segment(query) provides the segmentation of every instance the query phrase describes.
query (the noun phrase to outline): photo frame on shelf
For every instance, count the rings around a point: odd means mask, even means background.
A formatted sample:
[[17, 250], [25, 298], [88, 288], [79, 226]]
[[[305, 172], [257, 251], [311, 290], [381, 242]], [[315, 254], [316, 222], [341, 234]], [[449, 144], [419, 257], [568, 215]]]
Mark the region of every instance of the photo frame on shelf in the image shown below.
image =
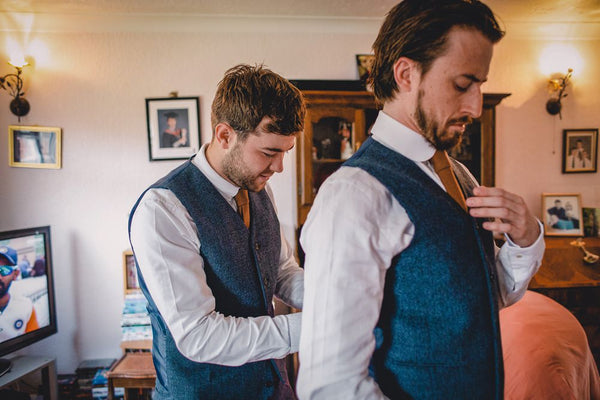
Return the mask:
[[372, 70], [373, 64], [375, 60], [375, 56], [372, 54], [356, 54], [356, 60], [358, 73], [360, 81], [366, 81], [370, 74]]
[[61, 169], [61, 150], [62, 130], [58, 127], [26, 126], [10, 125], [8, 133], [9, 165], [13, 167], [57, 169]]
[[597, 171], [598, 137], [598, 129], [564, 129], [563, 135], [562, 173], [585, 173], [590, 172], [592, 173]]
[[134, 256], [132, 250], [127, 250], [123, 252], [123, 261], [124, 283], [124, 294], [137, 293], [141, 291], [140, 289], [136, 266]]
[[583, 217], [581, 201], [581, 195], [577, 193], [542, 193], [542, 218], [545, 230], [545, 235], [550, 236], [583, 236]]
[[195, 154], [200, 149], [201, 139], [199, 111], [199, 97], [172, 97], [170, 98], [146, 98], [146, 105], [149, 154], [150, 161], [173, 160], [187, 159]]
[[600, 208], [582, 207], [583, 215], [583, 222], [584, 236], [589, 237], [596, 237], [600, 238]]

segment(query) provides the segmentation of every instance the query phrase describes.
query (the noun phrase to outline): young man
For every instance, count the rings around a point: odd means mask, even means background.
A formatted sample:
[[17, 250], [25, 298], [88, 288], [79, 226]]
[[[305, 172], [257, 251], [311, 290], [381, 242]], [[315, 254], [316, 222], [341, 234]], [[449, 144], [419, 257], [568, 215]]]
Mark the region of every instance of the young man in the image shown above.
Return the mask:
[[[497, 310], [520, 299], [541, 261], [544, 248], [541, 225], [530, 213], [522, 198], [499, 188], [478, 187], [465, 167], [447, 158], [446, 150], [459, 143], [467, 123], [480, 115], [482, 107], [481, 85], [487, 79], [493, 46], [503, 35], [490, 9], [477, 0], [404, 0], [390, 11], [374, 44], [375, 62], [371, 76], [374, 92], [383, 107], [371, 131], [373, 135], [345, 165], [330, 177], [320, 189], [300, 238], [306, 255], [305, 286], [298, 394], [301, 399], [380, 399], [391, 398], [438, 399], [503, 399], [503, 365]], [[506, 234], [507, 242], [499, 251], [494, 246], [492, 231]]]
[[141, 288], [148, 300], [153, 330], [153, 356], [157, 374], [155, 399], [292, 399], [294, 395], [288, 382], [283, 358], [298, 350], [301, 313], [274, 316], [272, 301], [274, 295], [295, 308], [302, 308], [303, 272], [298, 266], [280, 228], [273, 202], [273, 196], [267, 182], [272, 175], [283, 170], [283, 156], [294, 146], [296, 136], [303, 128], [305, 109], [301, 93], [282, 77], [265, 68], [239, 65], [227, 71], [217, 90], [212, 106], [213, 141], [201, 148], [197, 155], [151, 186], [142, 196], [132, 211], [130, 221], [130, 239], [138, 267]]

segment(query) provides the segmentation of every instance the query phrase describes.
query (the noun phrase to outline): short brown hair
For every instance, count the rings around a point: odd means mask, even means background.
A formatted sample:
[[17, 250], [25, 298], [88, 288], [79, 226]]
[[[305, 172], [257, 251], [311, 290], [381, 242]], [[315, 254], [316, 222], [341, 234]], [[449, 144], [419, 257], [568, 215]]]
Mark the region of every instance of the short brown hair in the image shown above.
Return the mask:
[[264, 117], [268, 117], [273, 121], [266, 127], [268, 132], [287, 136], [303, 130], [306, 109], [301, 92], [287, 80], [261, 65], [253, 66], [241, 64], [228, 69], [219, 84], [212, 104], [211, 119], [213, 133], [217, 124], [224, 122], [230, 125], [236, 132], [240, 140], [245, 140], [249, 133], [255, 130]]
[[373, 45], [375, 59], [372, 71], [369, 77], [369, 81], [379, 102], [392, 99], [398, 89], [393, 74], [393, 66], [400, 57], [406, 57], [417, 62], [420, 66], [421, 74], [425, 75], [431, 67], [432, 62], [444, 52], [446, 48], [448, 32], [455, 26], [475, 29], [479, 31], [493, 43], [497, 43], [504, 35], [504, 31], [500, 27], [492, 11], [488, 6], [477, 0], [404, 0], [391, 9], [381, 27], [378, 36]]

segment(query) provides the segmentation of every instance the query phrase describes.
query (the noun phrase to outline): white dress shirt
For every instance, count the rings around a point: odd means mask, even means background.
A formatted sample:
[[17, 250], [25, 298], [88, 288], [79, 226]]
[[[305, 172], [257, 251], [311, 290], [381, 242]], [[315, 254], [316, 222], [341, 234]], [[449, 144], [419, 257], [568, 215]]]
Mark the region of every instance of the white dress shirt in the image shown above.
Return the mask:
[[[246, 318], [226, 316], [215, 311], [215, 299], [206, 281], [203, 258], [199, 254], [200, 244], [196, 226], [186, 209], [171, 191], [166, 189], [151, 189], [146, 192], [136, 210], [131, 223], [131, 242], [143, 277], [149, 291], [168, 327], [180, 352], [192, 361], [234, 366], [266, 359], [281, 358], [298, 350], [301, 321], [301, 313]], [[275, 291], [278, 298], [296, 308], [301, 309], [303, 296], [303, 271], [298, 267], [291, 248], [281, 232], [281, 249], [278, 276]], [[237, 210], [234, 197], [240, 189], [223, 178], [211, 167], [206, 158], [204, 145], [193, 160], [193, 164], [202, 172], [231, 206]], [[271, 189], [267, 186], [267, 193], [274, 204]]]
[[[297, 389], [300, 399], [385, 399], [377, 384], [368, 374], [368, 366], [375, 347], [374, 329], [378, 320], [382, 302], [386, 271], [391, 266], [393, 258], [410, 245], [415, 229], [404, 209], [387, 189], [376, 179], [360, 168], [340, 167], [321, 187], [302, 230], [301, 243], [305, 252], [305, 295], [299, 357], [300, 365]], [[529, 281], [539, 267], [545, 247], [542, 233], [536, 242], [528, 248], [521, 248], [509, 241], [497, 252], [496, 261], [500, 290], [500, 307], [512, 304], [524, 295]], [[401, 124], [381, 111], [372, 129], [373, 139], [410, 159], [443, 189], [443, 184], [428, 161], [436, 151], [424, 137]]]

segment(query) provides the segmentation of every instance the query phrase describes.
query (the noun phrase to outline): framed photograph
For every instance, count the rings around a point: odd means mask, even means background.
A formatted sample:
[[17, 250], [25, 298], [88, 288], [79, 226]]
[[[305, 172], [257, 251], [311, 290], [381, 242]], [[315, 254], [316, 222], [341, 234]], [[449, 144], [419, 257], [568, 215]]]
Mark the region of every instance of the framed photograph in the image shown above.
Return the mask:
[[140, 289], [135, 261], [132, 250], [127, 250], [123, 252], [123, 260], [124, 282], [124, 290], [125, 294], [137, 292], [140, 292]]
[[192, 156], [198, 151], [201, 144], [200, 139], [199, 97], [189, 97], [183, 98], [173, 97], [171, 98], [152, 98], [146, 99], [146, 107], [148, 131], [149, 155], [150, 161], [187, 159]]
[[566, 193], [544, 193], [542, 196], [542, 205], [543, 221], [546, 235], [551, 236], [583, 236], [583, 218], [580, 194]]
[[356, 56], [357, 68], [360, 81], [366, 81], [370, 74], [372, 70], [373, 65], [375, 58], [375, 56], [371, 54], [357, 54]]
[[597, 172], [598, 137], [598, 129], [572, 129], [563, 131], [562, 173], [576, 173]]
[[61, 128], [55, 127], [27, 126], [9, 126], [8, 138], [9, 142], [9, 166], [14, 167], [61, 169]]
[[339, 117], [326, 117], [313, 124], [313, 141], [312, 156], [313, 160], [345, 160], [351, 157], [354, 152], [354, 124], [346, 119]]
[[600, 237], [600, 208], [591, 208], [583, 207], [583, 222], [584, 236], [589, 237]]

